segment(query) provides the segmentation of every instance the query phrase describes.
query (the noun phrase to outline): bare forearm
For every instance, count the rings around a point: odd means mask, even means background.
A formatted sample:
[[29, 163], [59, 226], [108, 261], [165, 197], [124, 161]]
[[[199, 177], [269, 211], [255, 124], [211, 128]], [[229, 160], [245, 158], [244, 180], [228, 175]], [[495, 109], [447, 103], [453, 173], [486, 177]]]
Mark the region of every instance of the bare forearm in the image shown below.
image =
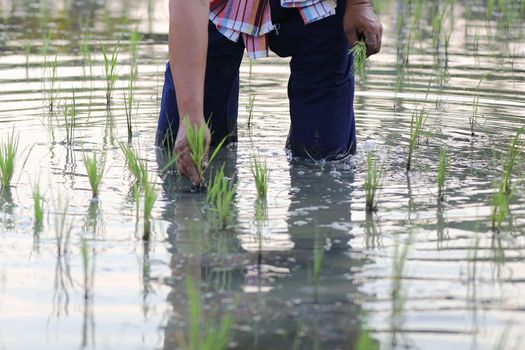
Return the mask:
[[170, 0], [169, 54], [169, 58], [173, 79], [177, 93], [177, 102], [180, 116], [188, 115], [192, 121], [197, 122], [201, 121], [203, 116], [204, 81], [208, 38], [207, 29], [209, 5], [209, 1], [203, 0]]

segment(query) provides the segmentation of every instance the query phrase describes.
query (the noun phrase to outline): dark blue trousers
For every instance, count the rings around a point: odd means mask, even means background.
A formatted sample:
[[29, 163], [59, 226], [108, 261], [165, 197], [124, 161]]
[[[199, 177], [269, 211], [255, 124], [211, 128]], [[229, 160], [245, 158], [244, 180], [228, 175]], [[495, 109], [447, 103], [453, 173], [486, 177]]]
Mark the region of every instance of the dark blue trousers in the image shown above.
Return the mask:
[[[352, 56], [348, 54], [349, 45], [343, 30], [343, 20], [345, 0], [338, 0], [337, 14], [305, 26], [297, 9], [285, 9], [280, 6], [280, 0], [271, 0], [272, 20], [274, 24], [279, 24], [277, 32], [271, 32], [269, 39], [270, 49], [281, 57], [291, 57], [290, 65], [291, 73], [288, 85], [288, 94], [290, 105], [291, 125], [287, 145], [295, 156], [319, 159], [336, 159], [355, 152], [356, 139], [355, 132], [355, 120], [353, 107], [354, 91], [354, 81], [352, 69]], [[230, 141], [236, 141], [239, 91], [239, 69], [244, 51], [244, 44], [241, 39], [236, 43], [227, 39], [215, 29], [214, 25], [210, 21], [208, 54], [205, 79], [204, 114], [208, 119], [212, 135], [212, 145], [215, 145], [225, 137]], [[157, 145], [168, 146], [173, 145], [178, 130], [179, 120], [175, 91], [170, 68], [168, 63], [166, 71], [156, 141]]]

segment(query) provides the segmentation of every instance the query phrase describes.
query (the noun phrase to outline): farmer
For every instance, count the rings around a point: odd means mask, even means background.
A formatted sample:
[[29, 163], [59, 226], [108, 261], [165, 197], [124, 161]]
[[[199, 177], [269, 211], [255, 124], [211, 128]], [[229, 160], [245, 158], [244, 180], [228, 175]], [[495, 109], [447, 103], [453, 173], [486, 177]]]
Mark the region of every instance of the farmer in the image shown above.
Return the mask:
[[245, 48], [251, 59], [266, 57], [269, 49], [282, 57], [291, 57], [290, 65], [291, 71], [288, 87], [291, 123], [287, 145], [294, 156], [322, 159], [338, 159], [355, 152], [356, 141], [353, 105], [354, 83], [352, 68], [352, 56], [348, 54], [349, 48], [360, 39], [366, 42], [368, 56], [379, 52], [381, 45], [382, 27], [368, 0], [210, 0], [170, 0], [169, 63], [166, 70], [156, 142], [160, 146], [169, 146], [178, 156], [177, 169], [197, 186], [201, 181], [190, 154], [182, 118], [187, 116], [191, 124], [198, 125], [208, 122], [211, 131], [206, 127], [206, 146], [216, 145], [226, 136], [228, 141], [236, 141], [239, 86], [239, 69]]

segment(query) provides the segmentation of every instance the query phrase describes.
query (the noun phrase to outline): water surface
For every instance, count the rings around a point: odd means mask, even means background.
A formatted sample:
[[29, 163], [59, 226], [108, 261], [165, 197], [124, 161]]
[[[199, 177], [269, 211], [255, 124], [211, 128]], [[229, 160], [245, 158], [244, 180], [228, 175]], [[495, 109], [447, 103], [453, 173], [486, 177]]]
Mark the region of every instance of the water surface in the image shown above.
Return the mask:
[[[241, 65], [239, 142], [222, 151], [212, 166], [216, 170], [224, 161], [226, 173], [239, 183], [230, 227], [220, 231], [209, 217], [204, 194], [189, 193], [189, 184], [172, 173], [161, 175], [162, 159], [153, 144], [167, 53], [167, 5], [165, 1], [4, 1], [0, 2], [0, 129], [2, 141], [13, 131], [20, 136], [20, 151], [30, 152], [25, 168], [17, 172], [12, 188], [0, 196], [0, 349], [61, 349], [84, 348], [117, 349], [177, 349], [187, 329], [188, 307], [185, 280], [190, 275], [202, 292], [203, 315], [208, 321], [229, 313], [234, 319], [231, 349], [354, 349], [363, 337], [379, 348], [467, 349], [525, 348], [520, 338], [525, 322], [525, 269], [523, 159], [519, 159], [514, 176], [511, 211], [499, 234], [491, 231], [491, 202], [510, 141], [522, 124], [525, 113], [525, 55], [523, 18], [516, 2], [507, 4], [509, 11], [496, 10], [491, 20], [486, 20], [486, 4], [480, 1], [438, 2], [423, 5], [421, 20], [415, 25], [417, 6], [400, 1], [378, 2], [385, 29], [382, 53], [369, 60], [367, 80], [357, 79], [356, 110], [359, 143], [357, 155], [339, 164], [292, 161], [284, 149], [289, 123], [287, 97], [288, 61], [275, 57]], [[133, 141], [154, 177], [159, 196], [154, 209], [152, 242], [142, 243], [142, 220], [133, 200], [133, 182], [117, 143], [128, 141], [124, 103], [133, 59], [129, 43], [131, 32], [140, 32], [135, 89]], [[82, 150], [106, 150], [109, 165], [99, 201], [93, 201], [82, 160]], [[383, 179], [376, 213], [365, 213], [364, 185], [367, 153], [373, 152], [382, 165]], [[100, 45], [113, 49], [120, 40], [118, 76], [111, 106], [107, 108]], [[269, 160], [270, 178], [267, 206], [258, 205], [249, 160], [256, 153]], [[406, 173], [405, 168], [412, 115], [424, 109], [429, 117], [414, 158], [414, 169]], [[436, 175], [440, 148], [446, 146], [449, 166], [445, 202], [437, 201]], [[42, 231], [34, 231], [32, 189], [38, 181], [43, 192], [46, 216]], [[62, 112], [75, 98], [78, 114], [73, 142], [68, 145]], [[88, 243], [90, 277], [93, 282], [90, 298], [85, 299], [84, 265], [80, 251], [82, 238]], [[72, 234], [66, 254], [58, 255], [57, 237], [63, 217]], [[319, 283], [314, 282], [313, 264], [315, 248], [324, 250]], [[469, 124], [477, 91], [479, 98], [478, 117], [473, 138]], [[445, 17], [438, 35], [432, 25], [433, 14], [443, 12]], [[252, 123], [248, 129], [248, 100], [255, 94]], [[91, 55], [81, 52], [83, 39]]]

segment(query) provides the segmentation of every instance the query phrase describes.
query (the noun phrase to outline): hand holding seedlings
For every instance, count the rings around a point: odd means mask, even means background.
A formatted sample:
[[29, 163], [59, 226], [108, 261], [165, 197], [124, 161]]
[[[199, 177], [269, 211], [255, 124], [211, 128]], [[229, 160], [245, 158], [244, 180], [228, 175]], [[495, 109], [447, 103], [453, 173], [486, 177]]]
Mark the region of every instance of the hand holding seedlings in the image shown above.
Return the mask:
[[358, 42], [360, 38], [364, 38], [366, 45], [366, 57], [368, 57], [379, 52], [381, 48], [381, 43], [383, 28], [379, 20], [368, 1], [348, 1], [345, 12], [343, 25], [346, 36], [351, 46]]
[[354, 45], [349, 51], [349, 54], [352, 54], [353, 58], [353, 67], [354, 75], [359, 75], [363, 78], [367, 77], [366, 76], [365, 66], [366, 62], [366, 43], [362, 41], [357, 41]]
[[181, 175], [188, 177], [191, 180], [195, 190], [202, 190], [205, 188], [204, 177], [204, 173], [208, 165], [215, 157], [227, 138], [225, 137], [217, 144], [214, 151], [209, 158], [209, 151], [211, 140], [211, 134], [207, 123], [203, 121], [192, 122], [188, 116], [185, 116], [179, 128], [177, 138], [175, 144], [175, 157], [178, 169]]
[[203, 119], [199, 121], [193, 121], [186, 115], [180, 124], [175, 143], [175, 152], [177, 156], [177, 168], [181, 175], [188, 177], [194, 186], [202, 186], [204, 183], [203, 175], [208, 163], [208, 155], [211, 138], [210, 130]]

